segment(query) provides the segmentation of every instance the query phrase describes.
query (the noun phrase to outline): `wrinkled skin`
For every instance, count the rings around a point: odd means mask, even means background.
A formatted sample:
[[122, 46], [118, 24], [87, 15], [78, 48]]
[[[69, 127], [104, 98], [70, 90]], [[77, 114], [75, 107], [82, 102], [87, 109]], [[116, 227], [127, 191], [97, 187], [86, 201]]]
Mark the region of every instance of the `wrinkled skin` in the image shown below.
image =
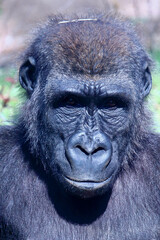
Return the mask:
[[0, 152], [1, 166], [0, 170], [1, 188], [0, 207], [1, 239], [56, 240], [118, 240], [159, 240], [160, 234], [159, 230], [160, 220], [159, 204], [160, 200], [159, 193], [159, 147], [160, 140], [159, 136], [150, 133], [144, 108], [144, 101], [151, 89], [151, 61], [128, 22], [118, 20], [112, 15], [102, 16], [97, 15], [84, 19], [63, 21], [60, 17], [51, 19], [40, 31], [25, 53], [23, 61], [19, 71], [19, 79], [21, 86], [26, 90], [27, 100], [15, 125], [11, 127], [1, 127], [0, 132]]

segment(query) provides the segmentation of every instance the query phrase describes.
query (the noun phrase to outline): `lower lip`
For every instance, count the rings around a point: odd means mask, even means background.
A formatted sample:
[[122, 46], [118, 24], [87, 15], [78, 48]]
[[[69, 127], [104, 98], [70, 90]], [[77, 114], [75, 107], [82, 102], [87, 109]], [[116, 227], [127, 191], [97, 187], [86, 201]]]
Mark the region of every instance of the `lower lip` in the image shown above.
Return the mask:
[[110, 181], [112, 177], [112, 176], [107, 179], [101, 182], [97, 182], [83, 181], [75, 181], [70, 179], [66, 177], [65, 178], [67, 182], [76, 187], [83, 189], [89, 190], [101, 188], [110, 182]]

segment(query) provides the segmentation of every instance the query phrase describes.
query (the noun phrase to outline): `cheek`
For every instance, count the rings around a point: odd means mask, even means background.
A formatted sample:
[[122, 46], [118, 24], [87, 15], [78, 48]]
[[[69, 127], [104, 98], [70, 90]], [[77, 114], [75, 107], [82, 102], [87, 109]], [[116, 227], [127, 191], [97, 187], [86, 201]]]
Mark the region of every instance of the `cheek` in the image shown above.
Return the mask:
[[53, 164], [53, 160], [55, 162], [63, 162], [63, 161], [65, 158], [65, 152], [64, 148], [65, 149], [63, 140], [57, 136], [58, 137], [54, 138], [54, 144], [52, 146], [52, 154], [51, 161], [51, 165]]
[[[48, 159], [50, 167], [54, 169], [56, 164], [61, 162], [62, 163], [60, 164], [64, 166], [64, 168], [69, 168], [68, 163], [66, 160], [65, 153], [66, 143], [70, 135], [71, 136], [72, 135], [76, 128], [76, 124], [74, 121], [72, 122], [69, 121], [70, 119], [63, 115], [58, 112], [60, 111], [49, 109], [48, 113], [47, 111], [45, 122], [47, 131], [46, 139], [47, 138], [45, 142], [47, 143], [46, 149], [48, 149], [49, 155]], [[71, 118], [74, 119], [76, 118]]]
[[47, 127], [51, 129], [50, 130], [55, 136], [60, 137], [63, 139], [66, 139], [76, 131], [78, 126], [80, 125], [80, 121], [82, 113], [81, 111], [72, 111], [72, 109], [69, 109], [65, 111], [61, 109], [49, 109], [47, 114], [46, 117]]
[[115, 113], [105, 111], [101, 111], [99, 115], [100, 117], [100, 125], [103, 131], [112, 139], [116, 138], [118, 136], [116, 135], [121, 135], [129, 130], [129, 119], [127, 113], [118, 111]]
[[125, 131], [124, 133], [117, 135], [114, 137], [114, 141], [115, 141], [117, 145], [118, 159], [119, 165], [121, 165], [124, 159], [127, 154], [128, 150], [129, 137], [126, 133]]

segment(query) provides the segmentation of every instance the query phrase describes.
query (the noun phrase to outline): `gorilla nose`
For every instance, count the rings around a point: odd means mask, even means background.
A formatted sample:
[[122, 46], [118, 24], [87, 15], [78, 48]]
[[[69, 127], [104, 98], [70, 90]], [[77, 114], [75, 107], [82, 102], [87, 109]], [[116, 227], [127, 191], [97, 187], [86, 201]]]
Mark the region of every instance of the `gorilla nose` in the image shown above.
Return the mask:
[[73, 168], [83, 168], [88, 166], [88, 168], [92, 169], [94, 168], [98, 170], [98, 169], [102, 169], [107, 166], [110, 161], [112, 153], [112, 147], [111, 142], [108, 136], [100, 132], [93, 133], [91, 136], [88, 135], [84, 132], [80, 132], [75, 134], [70, 138], [68, 142], [66, 151], [68, 160]]
[[95, 146], [92, 144], [88, 144], [84, 146], [78, 145], [75, 147], [77, 148], [83, 153], [87, 155], [87, 156], [91, 155], [91, 156], [96, 154], [100, 154], [104, 153], [105, 149], [106, 151], [105, 146]]

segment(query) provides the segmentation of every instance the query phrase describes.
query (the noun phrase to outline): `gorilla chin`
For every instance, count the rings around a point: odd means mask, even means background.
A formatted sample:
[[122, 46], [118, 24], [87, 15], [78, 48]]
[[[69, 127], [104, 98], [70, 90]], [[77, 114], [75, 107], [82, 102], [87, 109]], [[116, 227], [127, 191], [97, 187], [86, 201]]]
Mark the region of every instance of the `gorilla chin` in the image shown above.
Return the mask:
[[111, 181], [113, 177], [114, 176], [111, 176], [105, 180], [101, 181], [81, 181], [73, 179], [67, 178], [69, 177], [64, 177], [65, 181], [67, 185], [67, 190], [73, 195], [80, 196], [78, 197], [85, 198], [91, 198], [97, 196], [103, 195], [105, 193], [110, 189], [111, 185]]

